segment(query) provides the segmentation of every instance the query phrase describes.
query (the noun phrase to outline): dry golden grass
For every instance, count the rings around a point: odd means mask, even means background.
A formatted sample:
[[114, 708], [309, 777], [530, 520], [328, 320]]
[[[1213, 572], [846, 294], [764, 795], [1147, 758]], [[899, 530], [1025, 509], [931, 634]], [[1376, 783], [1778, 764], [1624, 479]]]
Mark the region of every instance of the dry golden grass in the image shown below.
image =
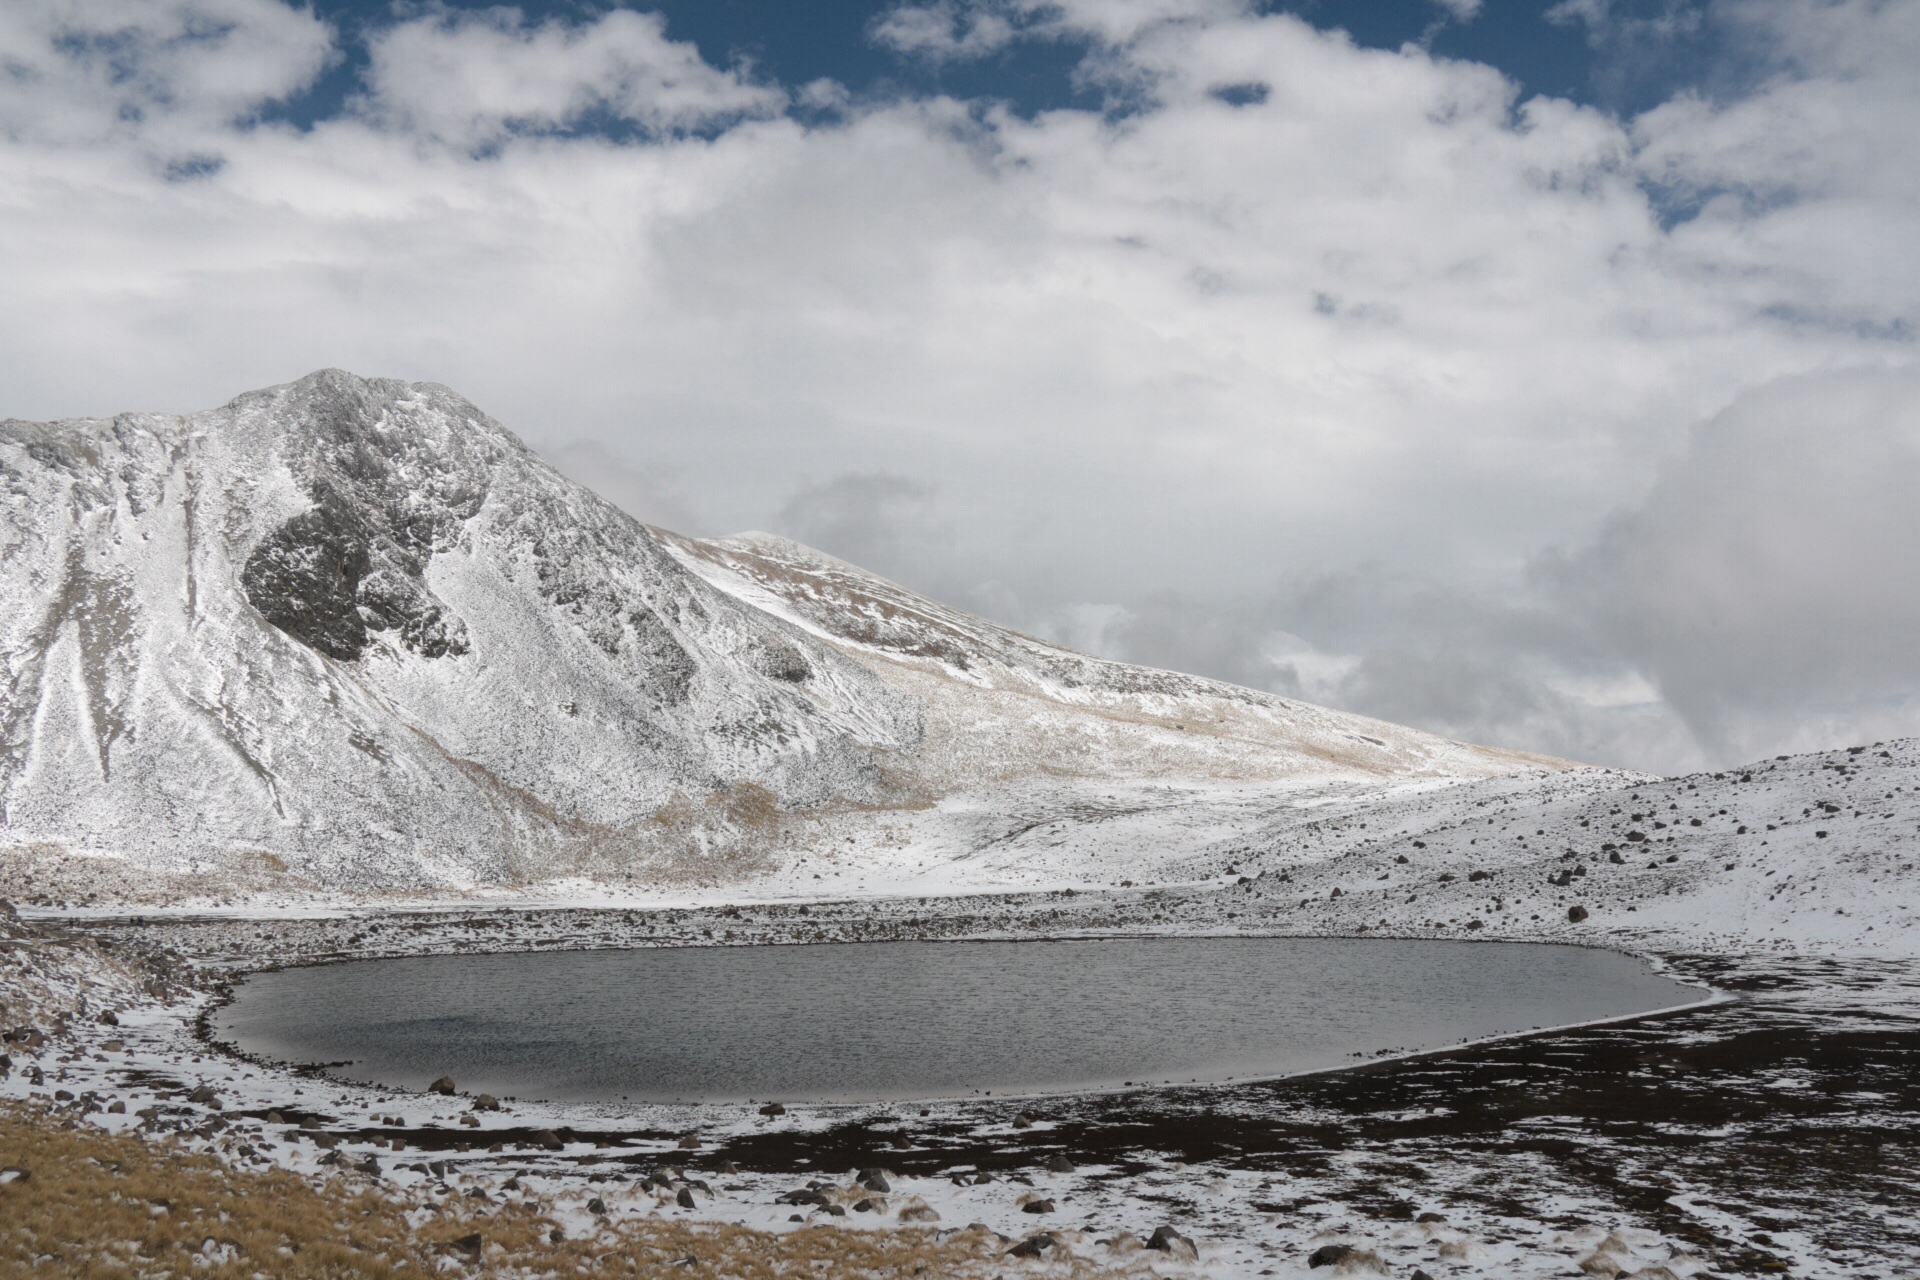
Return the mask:
[[18, 1104], [0, 1104], [0, 1166], [27, 1170], [28, 1177], [0, 1184], [0, 1276], [187, 1277], [221, 1280], [415, 1277], [445, 1273], [489, 1276], [726, 1277], [747, 1280], [830, 1277], [943, 1280], [1032, 1273], [1085, 1278], [1112, 1273], [1087, 1259], [1065, 1258], [1038, 1266], [1005, 1257], [1006, 1243], [984, 1230], [940, 1237], [933, 1230], [846, 1230], [812, 1226], [779, 1235], [732, 1226], [641, 1219], [607, 1225], [588, 1237], [552, 1242], [553, 1221], [533, 1205], [474, 1205], [456, 1196], [435, 1209], [344, 1180], [316, 1184], [288, 1172], [244, 1172], [162, 1141], [114, 1134]]

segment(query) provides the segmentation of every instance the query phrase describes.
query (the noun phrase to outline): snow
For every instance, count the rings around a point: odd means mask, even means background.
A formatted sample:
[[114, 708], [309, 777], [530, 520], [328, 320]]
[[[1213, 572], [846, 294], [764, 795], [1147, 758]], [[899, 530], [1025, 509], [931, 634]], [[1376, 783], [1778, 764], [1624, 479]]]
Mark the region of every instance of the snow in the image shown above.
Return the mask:
[[[194, 1035], [211, 988], [152, 949], [164, 942], [216, 977], [274, 963], [456, 950], [899, 938], [1243, 934], [1578, 942], [1658, 956], [1713, 983], [1795, 981], [1769, 1008], [1781, 1025], [1886, 1027], [1920, 1019], [1914, 964], [1920, 960], [1920, 742], [1896, 741], [1663, 779], [1472, 746], [1227, 685], [1084, 657], [944, 607], [807, 548], [762, 534], [702, 542], [640, 525], [546, 467], [500, 426], [445, 388], [325, 372], [192, 416], [0, 425], [0, 892], [22, 908], [0, 937], [2, 1022], [68, 1026], [51, 1046], [14, 1054], [0, 1096], [47, 1098], [54, 1087], [128, 1101], [96, 1124], [207, 1127], [176, 1085], [209, 1082], [244, 1123], [189, 1143], [318, 1175], [325, 1152], [262, 1120], [268, 1108], [321, 1114], [395, 1186], [438, 1182], [365, 1140], [368, 1113], [401, 1117], [399, 1129], [458, 1137], [466, 1101], [371, 1091], [213, 1052]], [[1307, 1275], [1302, 1250], [1336, 1240], [1377, 1250], [1394, 1265], [1545, 1277], [1582, 1264], [1703, 1271], [1687, 1244], [1626, 1217], [1558, 1169], [1463, 1151], [1435, 1164], [1427, 1196], [1522, 1177], [1538, 1213], [1463, 1223], [1362, 1223], [1353, 1208], [1375, 1175], [1346, 1152], [1291, 1180], [1143, 1149], [1123, 1177], [1102, 1164], [1031, 1180], [1074, 1210], [1062, 1236], [1092, 1257], [1095, 1237], [1148, 1232], [1182, 1202], [1208, 1275]], [[582, 1232], [592, 1194], [624, 1213], [681, 1213], [650, 1190], [583, 1180], [610, 1153], [672, 1163], [683, 1132], [720, 1144], [778, 1130], [825, 1136], [852, 1119], [911, 1135], [922, 1120], [901, 1107], [803, 1109], [775, 1123], [742, 1108], [603, 1108], [515, 1102], [480, 1123], [609, 1134], [554, 1153], [455, 1153], [453, 1183], [501, 1190], [508, 1170]], [[879, 1227], [912, 1203], [1019, 1238], [1037, 1226], [1005, 1184], [903, 1176], [886, 1215], [850, 1214], [836, 1224]], [[692, 1213], [786, 1230], [794, 1177], [747, 1171]], [[929, 1104], [943, 1132], [1011, 1142], [1005, 1105], [977, 1099]], [[1740, 1239], [1757, 1230], [1718, 1193], [1674, 1187], [1672, 1201]], [[1821, 1236], [1771, 1231], [1815, 1276], [1859, 1274]], [[1261, 1098], [1229, 1091], [1165, 1104], [1260, 1119]], [[1576, 1116], [1526, 1121], [1584, 1142]], [[1790, 1093], [1798, 1077], [1777, 1072], [1750, 1086]]]

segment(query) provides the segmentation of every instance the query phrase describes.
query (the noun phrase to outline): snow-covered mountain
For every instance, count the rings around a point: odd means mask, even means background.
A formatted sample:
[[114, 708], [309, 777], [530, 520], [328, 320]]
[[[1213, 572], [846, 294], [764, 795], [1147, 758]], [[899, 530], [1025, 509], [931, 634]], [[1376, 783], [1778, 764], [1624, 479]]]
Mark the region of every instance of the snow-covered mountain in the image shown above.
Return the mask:
[[797, 850], [850, 839], [836, 817], [992, 808], [992, 788], [1026, 781], [1387, 786], [1560, 768], [1213, 682], [1083, 658], [952, 611], [800, 546], [762, 537], [702, 542], [646, 528], [550, 468], [507, 431], [447, 388], [324, 372], [193, 415], [0, 424], [6, 511], [0, 534], [0, 837], [19, 876], [84, 855], [128, 889], [146, 881], [242, 888], [290, 883], [328, 891], [449, 888], [576, 876], [623, 881], [758, 875]]

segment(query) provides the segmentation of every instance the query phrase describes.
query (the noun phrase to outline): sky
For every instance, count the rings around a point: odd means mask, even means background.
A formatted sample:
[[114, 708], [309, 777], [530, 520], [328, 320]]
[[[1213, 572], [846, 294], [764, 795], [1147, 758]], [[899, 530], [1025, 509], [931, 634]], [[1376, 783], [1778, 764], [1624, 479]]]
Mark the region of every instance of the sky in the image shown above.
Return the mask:
[[793, 536], [944, 600], [1080, 649], [1219, 677], [1476, 741], [1667, 773], [1920, 731], [1920, 3], [1915, 0], [845, 0], [688, 0], [510, 6], [262, 0], [13, 0], [0, 8], [0, 416], [34, 419], [205, 408], [322, 367], [447, 383], [642, 520], [704, 536], [757, 528]]

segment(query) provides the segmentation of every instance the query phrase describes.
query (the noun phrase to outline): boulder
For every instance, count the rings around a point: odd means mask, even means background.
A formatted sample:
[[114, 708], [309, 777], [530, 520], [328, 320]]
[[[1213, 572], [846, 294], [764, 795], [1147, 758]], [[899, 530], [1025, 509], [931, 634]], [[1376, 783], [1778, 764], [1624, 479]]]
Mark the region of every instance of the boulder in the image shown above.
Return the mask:
[[772, 1102], [759, 1107], [759, 1114], [768, 1117], [775, 1117], [785, 1115], [787, 1110], [781, 1103]]
[[533, 1135], [533, 1142], [540, 1148], [551, 1151], [558, 1151], [564, 1149], [565, 1144], [559, 1136], [552, 1130], [540, 1130]]
[[868, 1172], [858, 1180], [860, 1185], [867, 1190], [877, 1193], [883, 1194], [891, 1192], [892, 1188], [890, 1183], [883, 1173], [877, 1170]]
[[1020, 1206], [1023, 1213], [1036, 1214], [1050, 1213], [1055, 1211], [1054, 1202], [1050, 1199], [1032, 1199]]
[[697, 1202], [690, 1186], [681, 1186], [678, 1191], [676, 1197], [676, 1203], [683, 1208], [692, 1209], [697, 1207]]
[[489, 1094], [481, 1094], [476, 1097], [472, 1104], [472, 1110], [477, 1111], [487, 1111], [496, 1112], [501, 1109], [498, 1100]]
[[1197, 1260], [1197, 1247], [1192, 1239], [1165, 1225], [1156, 1228], [1144, 1246], [1148, 1249], [1166, 1253], [1171, 1257], [1189, 1261]]
[[1570, 907], [1567, 914], [1570, 923], [1578, 924], [1589, 918], [1589, 910], [1583, 906], [1577, 904]]
[[1309, 1256], [1308, 1261], [1309, 1267], [1315, 1269], [1340, 1263], [1355, 1252], [1352, 1245], [1336, 1243], [1324, 1245], [1314, 1250]]
[[596, 1216], [605, 1216], [608, 1212], [608, 1208], [602, 1199], [595, 1197], [588, 1201], [587, 1208], [590, 1213]]
[[452, 1096], [456, 1091], [455, 1083], [450, 1076], [442, 1076], [431, 1083], [428, 1087], [428, 1092], [445, 1096]]
[[1070, 1173], [1075, 1171], [1075, 1166], [1071, 1160], [1063, 1154], [1056, 1154], [1046, 1159], [1045, 1166], [1048, 1172], [1059, 1173]]
[[930, 1206], [923, 1203], [916, 1203], [903, 1207], [899, 1212], [898, 1217], [900, 1221], [917, 1223], [936, 1222], [940, 1220], [940, 1214]]
[[1057, 1242], [1051, 1232], [1041, 1232], [1028, 1237], [1007, 1251], [1008, 1256], [1027, 1258], [1041, 1258], [1057, 1247]]

